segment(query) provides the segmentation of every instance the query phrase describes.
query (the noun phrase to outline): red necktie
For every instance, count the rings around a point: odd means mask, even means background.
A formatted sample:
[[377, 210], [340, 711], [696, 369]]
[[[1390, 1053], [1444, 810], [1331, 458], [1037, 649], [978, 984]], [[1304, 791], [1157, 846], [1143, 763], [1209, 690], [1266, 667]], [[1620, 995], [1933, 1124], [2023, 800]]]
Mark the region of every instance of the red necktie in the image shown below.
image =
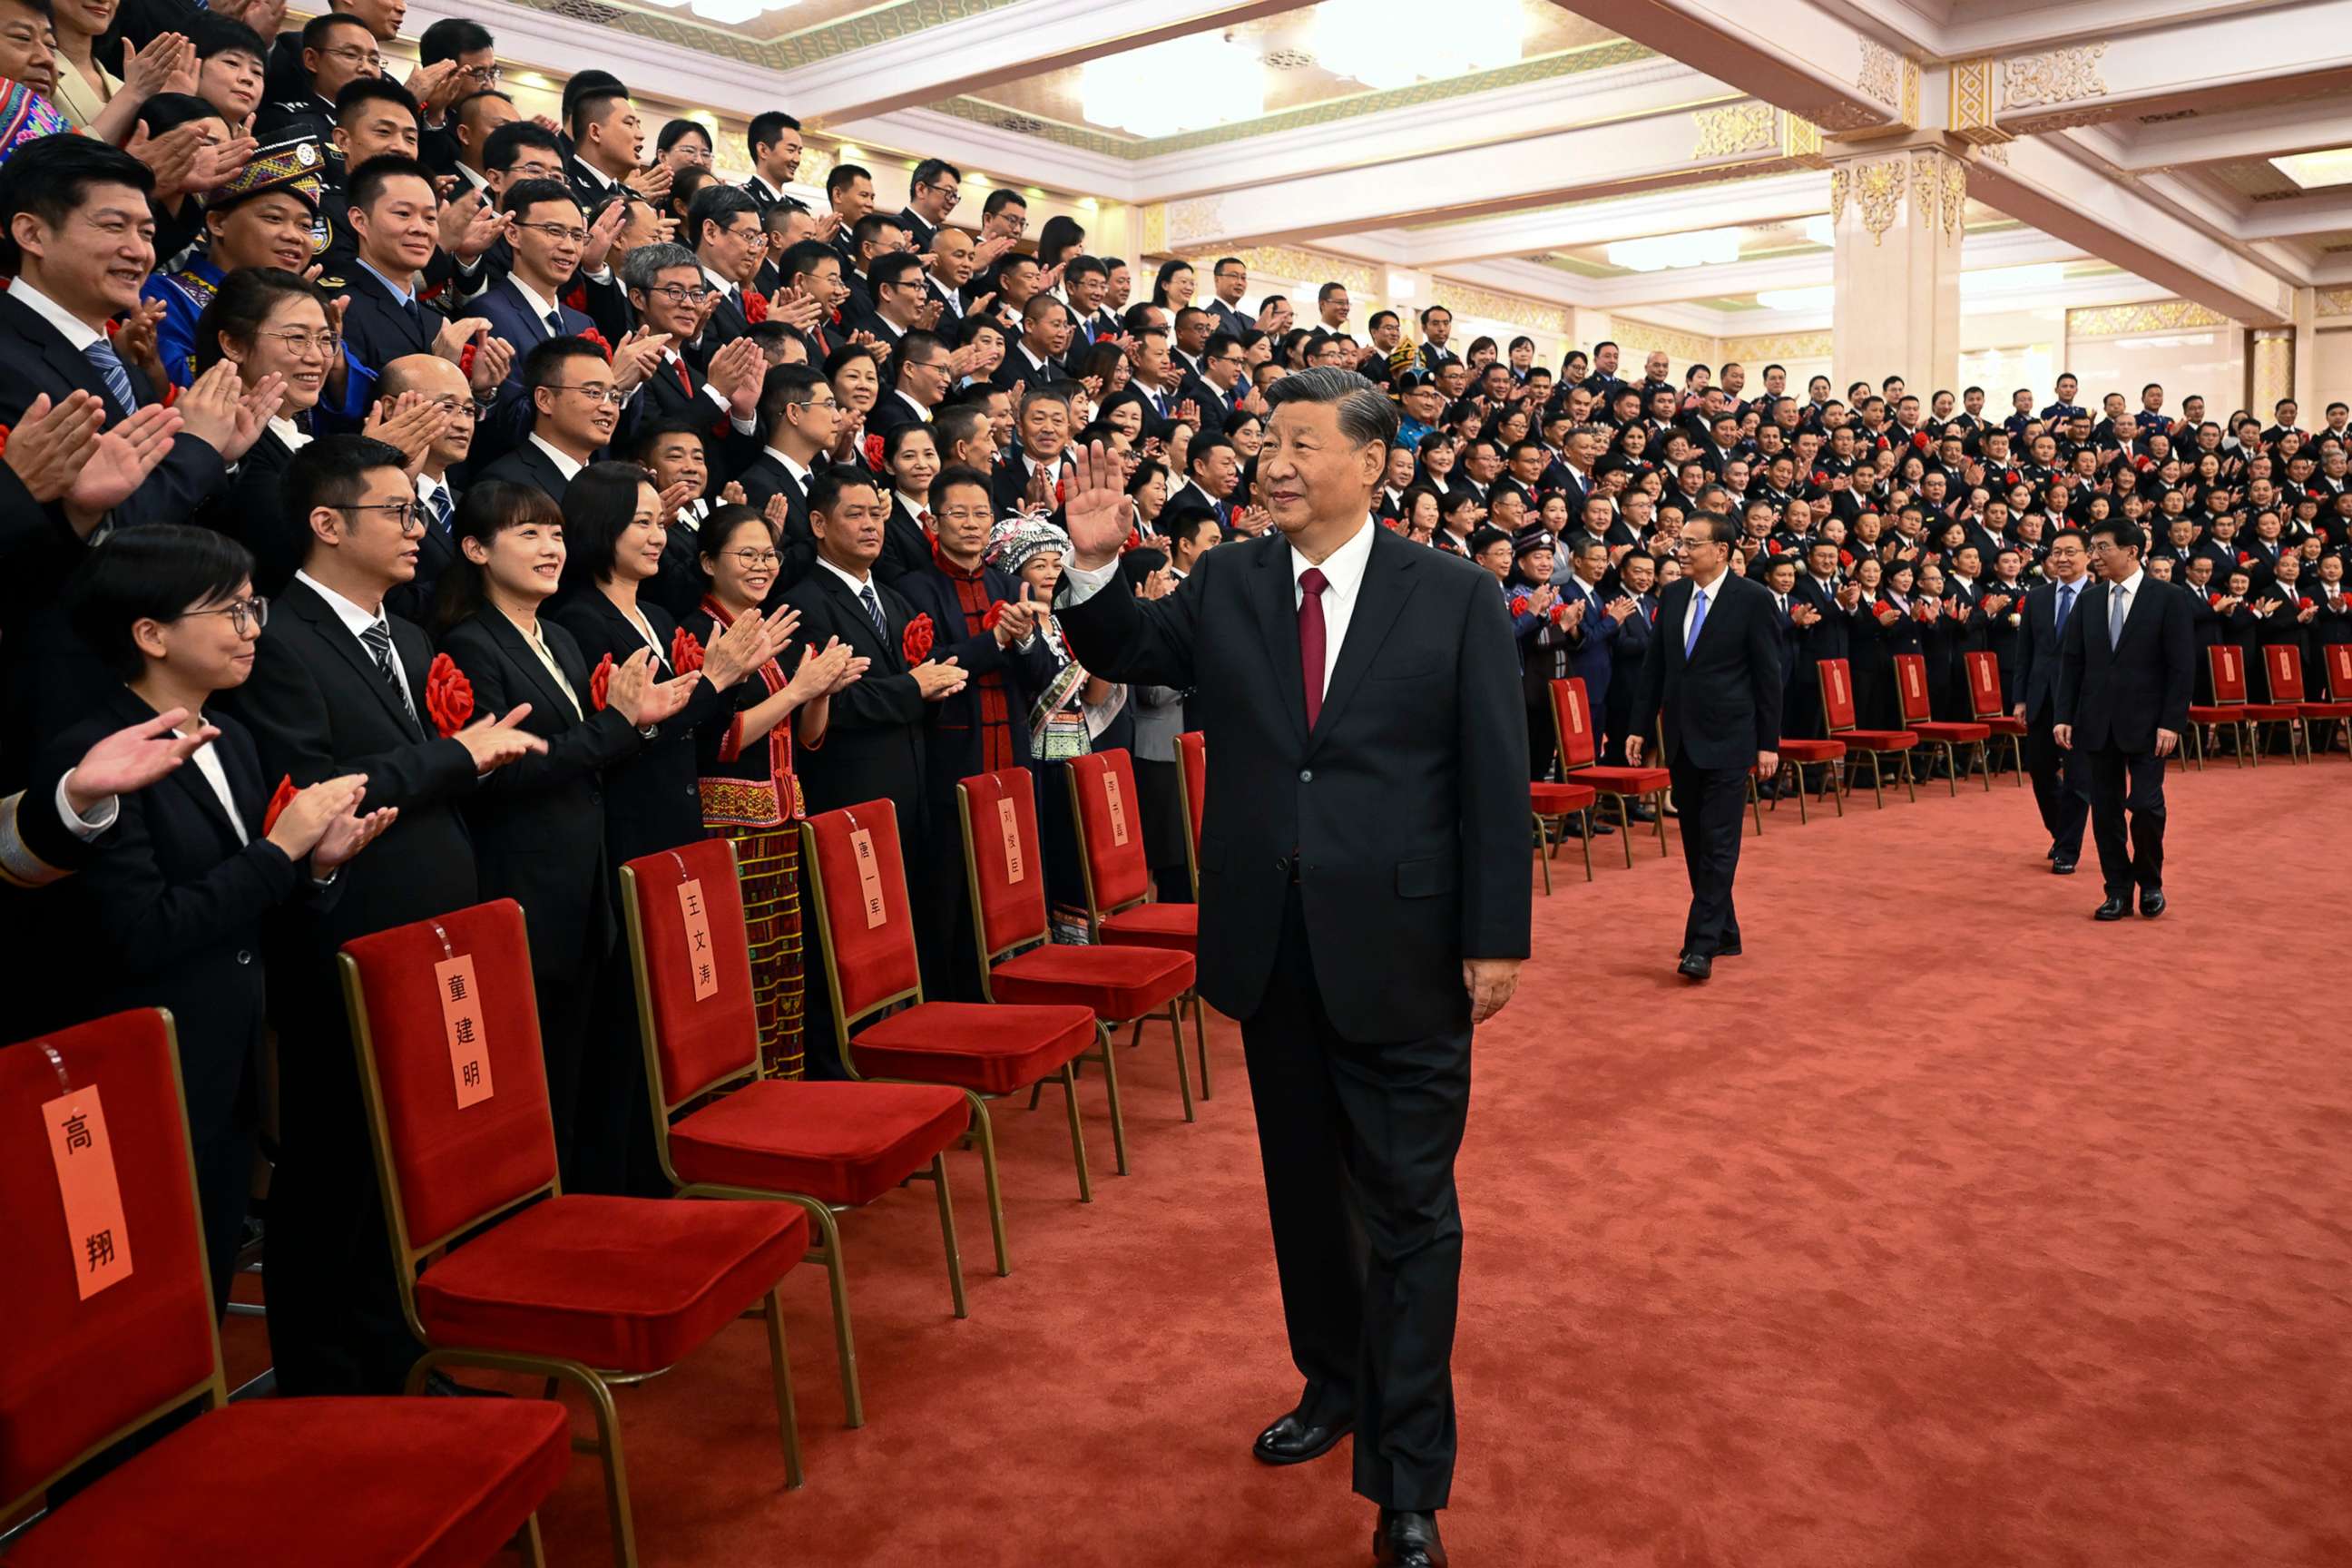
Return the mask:
[[1318, 719], [1324, 694], [1326, 655], [1326, 629], [1321, 595], [1329, 584], [1319, 569], [1310, 567], [1297, 579], [1302, 594], [1298, 613], [1298, 637], [1304, 683], [1305, 712], [1307, 727], [1311, 732]]
[[682, 386], [688, 396], [692, 397], [696, 390], [694, 386], [688, 368], [683, 359], [675, 360], [678, 377]]

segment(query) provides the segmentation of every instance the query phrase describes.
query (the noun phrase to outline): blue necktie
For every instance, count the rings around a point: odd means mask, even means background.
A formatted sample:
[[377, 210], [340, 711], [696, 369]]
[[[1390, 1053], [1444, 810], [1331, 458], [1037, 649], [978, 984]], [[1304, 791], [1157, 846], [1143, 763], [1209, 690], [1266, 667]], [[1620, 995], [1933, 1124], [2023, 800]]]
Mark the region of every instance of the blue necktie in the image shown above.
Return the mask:
[[450, 493], [446, 486], [438, 486], [433, 490], [430, 504], [435, 515], [435, 522], [446, 538], [451, 534], [452, 503]]
[[1706, 614], [1706, 591], [1698, 588], [1695, 593], [1692, 609], [1687, 626], [1685, 641], [1685, 656], [1687, 659], [1697, 639]]
[[2053, 637], [2061, 635], [2070, 615], [2076, 586], [2071, 583], [2060, 585], [2058, 602], [2053, 628]]
[[872, 586], [869, 583], [861, 589], [860, 597], [879, 635], [887, 641], [887, 633], [885, 615]]
[[109, 393], [126, 414], [136, 411], [139, 406], [131, 377], [110, 339], [101, 336], [84, 349], [85, 356], [100, 374]]

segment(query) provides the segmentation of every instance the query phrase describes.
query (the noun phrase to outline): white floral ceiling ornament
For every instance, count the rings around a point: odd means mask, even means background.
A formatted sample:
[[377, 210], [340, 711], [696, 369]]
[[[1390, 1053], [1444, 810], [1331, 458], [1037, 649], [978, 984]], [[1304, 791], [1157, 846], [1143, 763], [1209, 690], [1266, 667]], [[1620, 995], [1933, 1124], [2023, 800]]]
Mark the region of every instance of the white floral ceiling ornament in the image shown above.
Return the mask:
[[1325, 0], [1314, 9], [1313, 49], [1323, 68], [1378, 89], [1393, 89], [1424, 79], [1444, 79], [1520, 62], [1528, 20], [1520, 0], [1445, 0], [1443, 26], [1432, 26], [1429, 7], [1420, 0]]
[[1217, 34], [1191, 35], [1089, 61], [1080, 68], [1081, 111], [1087, 121], [1150, 139], [1258, 117], [1265, 112], [1265, 64], [1255, 52]]

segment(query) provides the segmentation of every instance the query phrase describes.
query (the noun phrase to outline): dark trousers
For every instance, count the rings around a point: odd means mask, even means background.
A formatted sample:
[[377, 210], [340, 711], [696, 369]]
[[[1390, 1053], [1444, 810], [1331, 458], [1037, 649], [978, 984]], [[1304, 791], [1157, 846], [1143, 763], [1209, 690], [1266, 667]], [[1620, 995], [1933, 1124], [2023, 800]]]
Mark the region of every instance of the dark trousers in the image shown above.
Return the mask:
[[1733, 886], [1740, 848], [1748, 773], [1744, 769], [1707, 769], [1675, 762], [1669, 766], [1692, 897], [1682, 951], [1713, 956], [1726, 944], [1738, 942], [1740, 932], [1733, 898]]
[[341, 998], [327, 985], [310, 985], [294, 1005], [279, 1008], [280, 1155], [272, 1176], [264, 1276], [268, 1334], [278, 1391], [289, 1395], [395, 1394], [420, 1349], [403, 1320], [352, 1040]]
[[1289, 1344], [1314, 1415], [1356, 1414], [1354, 1489], [1385, 1508], [1429, 1511], [1447, 1503], [1457, 1444], [1450, 1361], [1455, 1326], [1463, 1235], [1453, 1171], [1468, 1107], [1471, 1033], [1465, 1018], [1459, 1031], [1402, 1042], [1367, 1044], [1343, 1039], [1329, 1022], [1312, 966], [1299, 890], [1290, 889], [1275, 966], [1259, 1012], [1242, 1023]]
[[2089, 772], [2085, 754], [2058, 747], [2050, 723], [2038, 720], [2030, 724], [2023, 752], [2041, 817], [2062, 858], [2070, 861], [2079, 859], [2084, 826], [2091, 806]]
[[2110, 897], [2128, 897], [2135, 886], [2150, 889], [2161, 888], [2166, 814], [2164, 796], [2165, 761], [2150, 752], [2129, 752], [2112, 744], [2088, 752], [2091, 822], [2105, 889]]

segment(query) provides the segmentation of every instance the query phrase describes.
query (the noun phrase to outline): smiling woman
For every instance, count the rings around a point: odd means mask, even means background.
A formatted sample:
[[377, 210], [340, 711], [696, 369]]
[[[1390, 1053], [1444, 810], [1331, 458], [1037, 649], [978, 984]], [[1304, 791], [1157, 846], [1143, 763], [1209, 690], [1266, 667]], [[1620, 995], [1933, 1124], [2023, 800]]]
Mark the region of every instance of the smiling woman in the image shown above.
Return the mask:
[[256, 578], [266, 593], [278, 591], [299, 565], [308, 535], [287, 523], [280, 492], [282, 476], [293, 455], [310, 440], [308, 417], [331, 383], [343, 375], [341, 351], [322, 291], [295, 273], [260, 267], [231, 273], [196, 322], [194, 367], [198, 374], [225, 360], [234, 364], [248, 390], [273, 375], [280, 378], [284, 396], [278, 412], [239, 464], [230, 488], [217, 496], [203, 521], [245, 543], [256, 557]]

